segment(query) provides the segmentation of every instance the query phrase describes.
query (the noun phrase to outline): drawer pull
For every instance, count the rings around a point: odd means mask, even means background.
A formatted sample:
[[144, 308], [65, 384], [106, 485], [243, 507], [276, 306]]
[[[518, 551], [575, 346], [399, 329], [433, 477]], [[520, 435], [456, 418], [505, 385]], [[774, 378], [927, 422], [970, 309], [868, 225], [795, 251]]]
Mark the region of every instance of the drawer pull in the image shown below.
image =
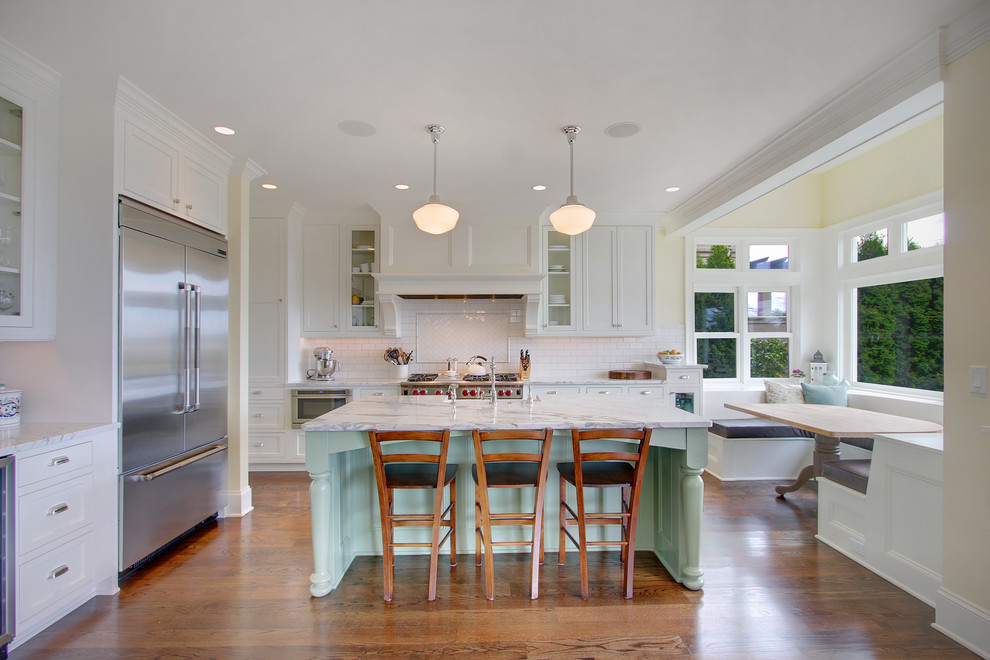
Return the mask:
[[653, 393], [649, 390], [644, 390], [640, 392], [642, 396], [643, 395], [650, 395]]
[[258, 390], [260, 391], [254, 391], [253, 390], [252, 395], [255, 395], [260, 396], [262, 393], [262, 391]]
[[261, 448], [265, 446], [266, 445], [262, 442], [259, 442], [255, 444], [255, 446]]
[[263, 418], [264, 416], [264, 414], [262, 413], [256, 413], [254, 416], [254, 417], [259, 418]]
[[550, 395], [554, 395], [558, 394], [558, 392], [553, 390], [552, 391], [548, 391], [546, 394]]
[[371, 395], [380, 397], [384, 396], [384, 393], [382, 392], [375, 392]]
[[70, 462], [69, 456], [62, 455], [51, 459], [48, 464], [49, 467], [54, 467], [65, 464]]
[[69, 509], [68, 503], [61, 503], [51, 507], [48, 511], [46, 515], [49, 516], [54, 516], [63, 513]]
[[65, 574], [69, 571], [69, 567], [64, 564], [52, 570], [48, 575], [47, 579], [52, 580], [60, 577]]
[[682, 379], [688, 379], [691, 377], [688, 375], [680, 375], [679, 378]]
[[600, 389], [599, 394], [604, 394], [606, 395], [611, 393], [607, 390], [601, 390]]

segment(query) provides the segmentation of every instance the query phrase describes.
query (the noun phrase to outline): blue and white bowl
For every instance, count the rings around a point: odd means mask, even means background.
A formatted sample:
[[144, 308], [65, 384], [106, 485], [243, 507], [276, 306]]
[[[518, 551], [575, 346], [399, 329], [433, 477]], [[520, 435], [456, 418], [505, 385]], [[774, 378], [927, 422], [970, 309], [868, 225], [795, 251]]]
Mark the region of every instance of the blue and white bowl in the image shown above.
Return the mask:
[[9, 426], [19, 424], [20, 420], [20, 410], [22, 390], [8, 389], [0, 389], [0, 427]]

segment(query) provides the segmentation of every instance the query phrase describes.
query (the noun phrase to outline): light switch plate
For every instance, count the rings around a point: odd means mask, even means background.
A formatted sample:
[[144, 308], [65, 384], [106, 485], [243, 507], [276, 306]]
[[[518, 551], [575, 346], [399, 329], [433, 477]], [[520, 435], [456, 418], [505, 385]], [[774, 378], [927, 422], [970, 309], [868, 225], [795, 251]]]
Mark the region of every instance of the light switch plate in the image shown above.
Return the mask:
[[970, 366], [970, 389], [971, 393], [988, 394], [988, 368], [985, 366]]

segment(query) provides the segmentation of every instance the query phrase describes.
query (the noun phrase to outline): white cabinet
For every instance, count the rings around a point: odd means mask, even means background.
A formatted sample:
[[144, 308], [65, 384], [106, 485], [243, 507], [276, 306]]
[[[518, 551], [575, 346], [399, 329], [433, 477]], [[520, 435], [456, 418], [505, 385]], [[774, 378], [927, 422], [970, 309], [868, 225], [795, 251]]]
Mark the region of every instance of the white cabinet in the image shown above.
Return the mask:
[[365, 397], [374, 396], [398, 396], [400, 393], [400, 387], [398, 384], [390, 385], [391, 384], [372, 387], [358, 387], [353, 390], [352, 400]]
[[305, 225], [302, 230], [303, 252], [302, 332], [304, 336], [319, 337], [337, 334], [340, 330], [341, 302], [341, 265], [339, 257], [340, 249], [340, 227], [331, 225]]
[[117, 430], [107, 430], [37, 449], [15, 453], [16, 535], [16, 568], [15, 590], [16, 636], [13, 649], [94, 595], [115, 593], [117, 578]]
[[309, 224], [302, 227], [303, 278], [301, 335], [308, 337], [357, 336], [380, 336], [379, 310], [376, 298], [376, 279], [379, 229], [374, 225], [344, 226], [324, 224]]
[[703, 382], [702, 382], [704, 366], [698, 365], [661, 365], [653, 368], [654, 376], [666, 381], [665, 385], [667, 401], [669, 405], [694, 413], [700, 414], [703, 409]]
[[250, 463], [282, 462], [285, 456], [291, 420], [285, 387], [266, 387], [250, 386], [248, 392], [249, 405], [248, 420], [248, 454]]
[[58, 201], [57, 189], [59, 81], [52, 72], [14, 52], [8, 52], [0, 42], [0, 59], [5, 63], [0, 69], [0, 340], [51, 340], [55, 338], [56, 282], [56, 256], [55, 242]]
[[142, 108], [140, 116], [137, 112], [122, 112], [120, 120], [122, 124], [121, 171], [121, 193], [222, 234], [227, 234], [227, 182], [231, 161], [230, 157], [205, 139], [169, 122], [168, 118], [159, 117], [147, 108]]
[[286, 383], [286, 358], [287, 354], [285, 301], [286, 293], [286, 223], [284, 218], [250, 218], [249, 302], [249, 380], [252, 385], [281, 384]]
[[649, 227], [626, 227], [596, 226], [581, 236], [582, 252], [582, 330], [589, 334], [608, 335], [651, 335], [654, 329], [653, 274], [653, 229]]
[[572, 334], [576, 329], [577, 316], [575, 312], [576, 306], [575, 239], [568, 235], [556, 231], [549, 227], [543, 227], [544, 260], [543, 269], [546, 273], [543, 295], [542, 325], [544, 334]]

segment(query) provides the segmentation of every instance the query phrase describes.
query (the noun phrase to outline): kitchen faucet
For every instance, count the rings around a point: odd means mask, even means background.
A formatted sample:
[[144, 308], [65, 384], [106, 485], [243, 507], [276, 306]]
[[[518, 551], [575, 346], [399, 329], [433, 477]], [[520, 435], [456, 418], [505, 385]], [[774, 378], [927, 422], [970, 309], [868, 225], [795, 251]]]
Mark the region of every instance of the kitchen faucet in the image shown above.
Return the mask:
[[491, 402], [494, 406], [497, 402], [496, 379], [496, 363], [493, 356], [489, 363], [491, 376]]
[[449, 384], [446, 394], [446, 401], [456, 405], [457, 396], [456, 394], [457, 384]]

